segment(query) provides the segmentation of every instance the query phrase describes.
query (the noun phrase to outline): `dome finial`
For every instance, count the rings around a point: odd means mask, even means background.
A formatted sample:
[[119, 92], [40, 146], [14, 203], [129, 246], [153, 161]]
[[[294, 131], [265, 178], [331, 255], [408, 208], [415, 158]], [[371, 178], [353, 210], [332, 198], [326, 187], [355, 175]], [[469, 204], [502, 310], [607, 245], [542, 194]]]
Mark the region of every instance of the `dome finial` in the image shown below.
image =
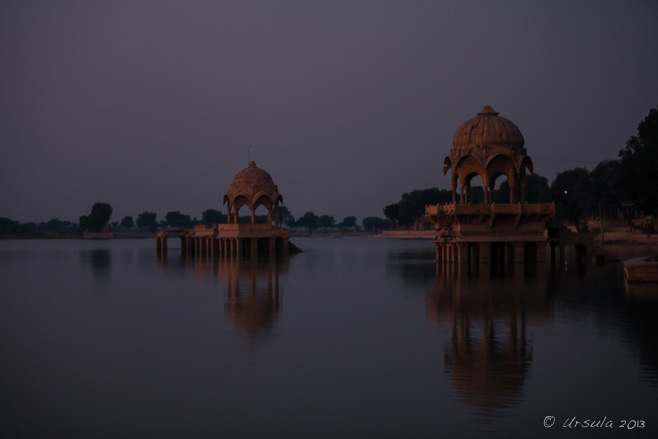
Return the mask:
[[497, 116], [499, 113], [494, 110], [490, 105], [485, 105], [479, 113], [477, 113], [478, 116], [485, 115], [492, 115]]

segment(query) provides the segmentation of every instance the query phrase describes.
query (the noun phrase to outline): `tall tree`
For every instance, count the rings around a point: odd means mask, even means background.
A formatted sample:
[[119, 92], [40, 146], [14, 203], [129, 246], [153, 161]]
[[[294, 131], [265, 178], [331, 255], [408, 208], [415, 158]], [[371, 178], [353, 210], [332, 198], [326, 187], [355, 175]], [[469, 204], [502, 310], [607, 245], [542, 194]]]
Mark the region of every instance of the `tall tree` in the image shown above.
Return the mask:
[[304, 227], [308, 229], [310, 234], [312, 234], [312, 230], [318, 227], [318, 222], [319, 218], [311, 211], [307, 212], [301, 217], [297, 220], [296, 225], [298, 227]]
[[80, 228], [82, 231], [97, 232], [101, 231], [106, 223], [108, 223], [112, 213], [112, 208], [108, 203], [97, 202], [92, 207], [90, 215], [80, 217]]
[[166, 223], [169, 227], [174, 228], [188, 228], [192, 227], [192, 221], [189, 215], [182, 214], [178, 211], [169, 211], [165, 216]]
[[352, 228], [356, 227], [357, 223], [357, 217], [355, 216], [348, 216], [344, 218], [339, 227], [344, 228]]
[[221, 211], [214, 209], [208, 209], [202, 212], [202, 218], [201, 222], [206, 225], [218, 224], [222, 223], [226, 223], [227, 219], [226, 215], [222, 214]]
[[121, 221], [119, 225], [119, 228], [126, 230], [127, 230], [131, 229], [135, 227], [135, 224], [132, 216], [125, 216]]
[[[550, 201], [551, 197], [549, 182], [547, 178], [537, 174], [532, 174], [527, 176], [526, 177], [526, 196], [525, 198], [528, 203], [546, 203]], [[507, 179], [501, 183], [501, 184], [498, 190], [494, 191], [494, 199], [496, 203], [509, 203], [510, 195], [510, 189]], [[521, 201], [520, 185], [517, 185], [517, 193], [516, 199]]]
[[280, 205], [279, 208], [279, 219], [280, 223], [285, 225], [288, 227], [294, 227], [295, 220], [289, 209], [284, 205]]
[[138, 228], [145, 231], [154, 232], [158, 230], [157, 213], [145, 211], [137, 216], [136, 223]]
[[376, 231], [386, 229], [390, 227], [390, 221], [377, 217], [367, 217], [362, 220], [362, 224], [364, 228], [369, 231]]
[[658, 107], [650, 110], [646, 118], [639, 123], [637, 136], [632, 136], [627, 142], [625, 148], [618, 153], [621, 159], [621, 170], [626, 181], [630, 195], [637, 208], [647, 214], [658, 215]]
[[335, 223], [335, 220], [333, 216], [325, 215], [321, 215], [318, 219], [318, 226], [323, 228], [325, 230], [329, 227], [333, 227]]
[[593, 203], [593, 196], [589, 173], [585, 168], [576, 168], [558, 173], [551, 186], [551, 196], [556, 205], [556, 218], [562, 221], [566, 221], [574, 225], [578, 232], [586, 230], [586, 218], [593, 213], [592, 205]]
[[384, 207], [384, 213], [386, 217], [393, 221], [397, 220], [399, 225], [409, 224], [424, 219], [426, 205], [451, 202], [452, 198], [452, 192], [448, 190], [441, 190], [437, 188], [429, 188], [431, 189], [417, 190], [403, 194], [401, 199], [395, 208], [395, 204]]

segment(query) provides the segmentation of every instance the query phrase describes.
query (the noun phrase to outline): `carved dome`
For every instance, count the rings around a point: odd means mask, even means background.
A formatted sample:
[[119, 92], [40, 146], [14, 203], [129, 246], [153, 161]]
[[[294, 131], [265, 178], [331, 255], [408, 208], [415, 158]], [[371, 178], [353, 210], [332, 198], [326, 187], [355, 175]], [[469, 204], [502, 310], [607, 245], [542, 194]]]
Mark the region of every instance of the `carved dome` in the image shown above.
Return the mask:
[[468, 189], [474, 176], [480, 176], [485, 192], [485, 204], [492, 201], [496, 179], [501, 175], [505, 175], [511, 189], [510, 194], [510, 203], [516, 203], [516, 183], [521, 185], [521, 201], [525, 203], [525, 171], [533, 172], [532, 160], [527, 156], [523, 136], [517, 126], [507, 119], [499, 116], [492, 107], [487, 105], [478, 113], [476, 117], [468, 120], [458, 128], [453, 138], [453, 147], [444, 161], [443, 173], [452, 172], [451, 183], [453, 194], [453, 202], [456, 202], [456, 191], [459, 186], [461, 194], [459, 199], [463, 202], [468, 199]]
[[498, 112], [495, 112], [491, 106], [487, 105], [477, 114], [477, 117], [471, 119], [462, 124], [457, 130], [453, 138], [453, 146], [461, 148], [468, 147], [506, 147], [514, 150], [523, 148], [524, 144], [524, 139], [518, 127], [506, 118], [500, 117]]
[[247, 167], [237, 173], [227, 191], [227, 195], [234, 195], [241, 194], [247, 196], [253, 196], [259, 193], [264, 193], [270, 195], [278, 192], [278, 187], [274, 183], [272, 178], [269, 173], [264, 170], [257, 167], [254, 161], [251, 161]]
[[255, 211], [260, 206], [265, 206], [268, 212], [268, 216], [271, 222], [273, 210], [275, 215], [275, 221], [278, 228], [278, 203], [284, 201], [278, 191], [278, 186], [274, 183], [272, 178], [269, 173], [257, 167], [254, 161], [251, 161], [247, 167], [236, 174], [226, 193], [223, 198], [223, 203], [227, 205], [229, 213], [227, 216], [230, 224], [231, 218], [231, 212], [233, 212], [234, 222], [238, 223], [238, 212], [242, 206], [247, 206], [251, 211], [252, 215], [252, 224], [255, 223]]

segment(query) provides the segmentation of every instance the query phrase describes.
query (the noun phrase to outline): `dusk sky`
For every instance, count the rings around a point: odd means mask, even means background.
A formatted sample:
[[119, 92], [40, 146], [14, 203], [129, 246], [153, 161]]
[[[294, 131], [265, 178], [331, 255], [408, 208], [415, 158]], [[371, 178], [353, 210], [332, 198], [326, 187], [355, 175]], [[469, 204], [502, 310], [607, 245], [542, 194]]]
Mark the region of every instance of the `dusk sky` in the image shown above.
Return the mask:
[[535, 172], [552, 180], [558, 172], [581, 165], [591, 170], [601, 160], [614, 159], [652, 107], [658, 106], [658, 2], [654, 0], [587, 1], [153, 1], [1, 1], [0, 10], [0, 216], [22, 221], [77, 220], [99, 200], [114, 207], [113, 221], [148, 210], [156, 212], [159, 220], [172, 209], [198, 218], [208, 207], [226, 211], [221, 199], [236, 173], [247, 166], [249, 144], [253, 161], [272, 175], [288, 208], [297, 218], [307, 211], [334, 216], [340, 222], [346, 215], [383, 217], [383, 206], [399, 201], [402, 192], [433, 187], [449, 188], [449, 177], [442, 174], [443, 159], [449, 152], [455, 130], [487, 104], [521, 128]]

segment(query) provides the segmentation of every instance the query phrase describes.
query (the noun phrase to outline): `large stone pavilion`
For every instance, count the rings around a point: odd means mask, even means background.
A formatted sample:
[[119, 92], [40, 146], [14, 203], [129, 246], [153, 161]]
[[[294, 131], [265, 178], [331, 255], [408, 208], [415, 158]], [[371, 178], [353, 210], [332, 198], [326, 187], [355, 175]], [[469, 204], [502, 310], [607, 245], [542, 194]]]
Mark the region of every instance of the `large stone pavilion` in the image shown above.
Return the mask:
[[[227, 207], [227, 224], [203, 225], [196, 226], [192, 229], [175, 229], [163, 230], [156, 235], [156, 248], [158, 252], [166, 252], [168, 237], [179, 237], [181, 241], [181, 250], [183, 254], [192, 254], [200, 256], [230, 255], [235, 256], [247, 255], [251, 256], [285, 254], [299, 250], [289, 241], [288, 230], [280, 227], [279, 206], [282, 201], [282, 197], [270, 174], [256, 166], [252, 160], [247, 167], [237, 173], [223, 198], [223, 202]], [[267, 223], [256, 223], [256, 210], [262, 206], [266, 208], [268, 218]], [[250, 223], [239, 223], [239, 212], [244, 206], [251, 211]]]
[[[444, 161], [443, 174], [451, 172], [452, 203], [426, 206], [426, 219], [434, 224], [437, 232], [435, 243], [437, 261], [456, 262], [500, 262], [506, 260], [512, 262], [545, 261], [547, 237], [545, 226], [546, 221], [555, 215], [555, 204], [527, 204], [525, 197], [526, 172], [533, 173], [533, 164], [524, 147], [524, 139], [518, 127], [507, 119], [502, 117], [489, 106], [485, 106], [475, 117], [463, 123], [457, 130], [453, 138], [453, 147]], [[510, 189], [510, 200], [505, 203], [493, 203], [493, 193], [496, 182], [502, 175], [507, 179]], [[484, 201], [480, 204], [470, 204], [469, 199], [469, 189], [475, 176], [480, 178], [484, 192]]]

